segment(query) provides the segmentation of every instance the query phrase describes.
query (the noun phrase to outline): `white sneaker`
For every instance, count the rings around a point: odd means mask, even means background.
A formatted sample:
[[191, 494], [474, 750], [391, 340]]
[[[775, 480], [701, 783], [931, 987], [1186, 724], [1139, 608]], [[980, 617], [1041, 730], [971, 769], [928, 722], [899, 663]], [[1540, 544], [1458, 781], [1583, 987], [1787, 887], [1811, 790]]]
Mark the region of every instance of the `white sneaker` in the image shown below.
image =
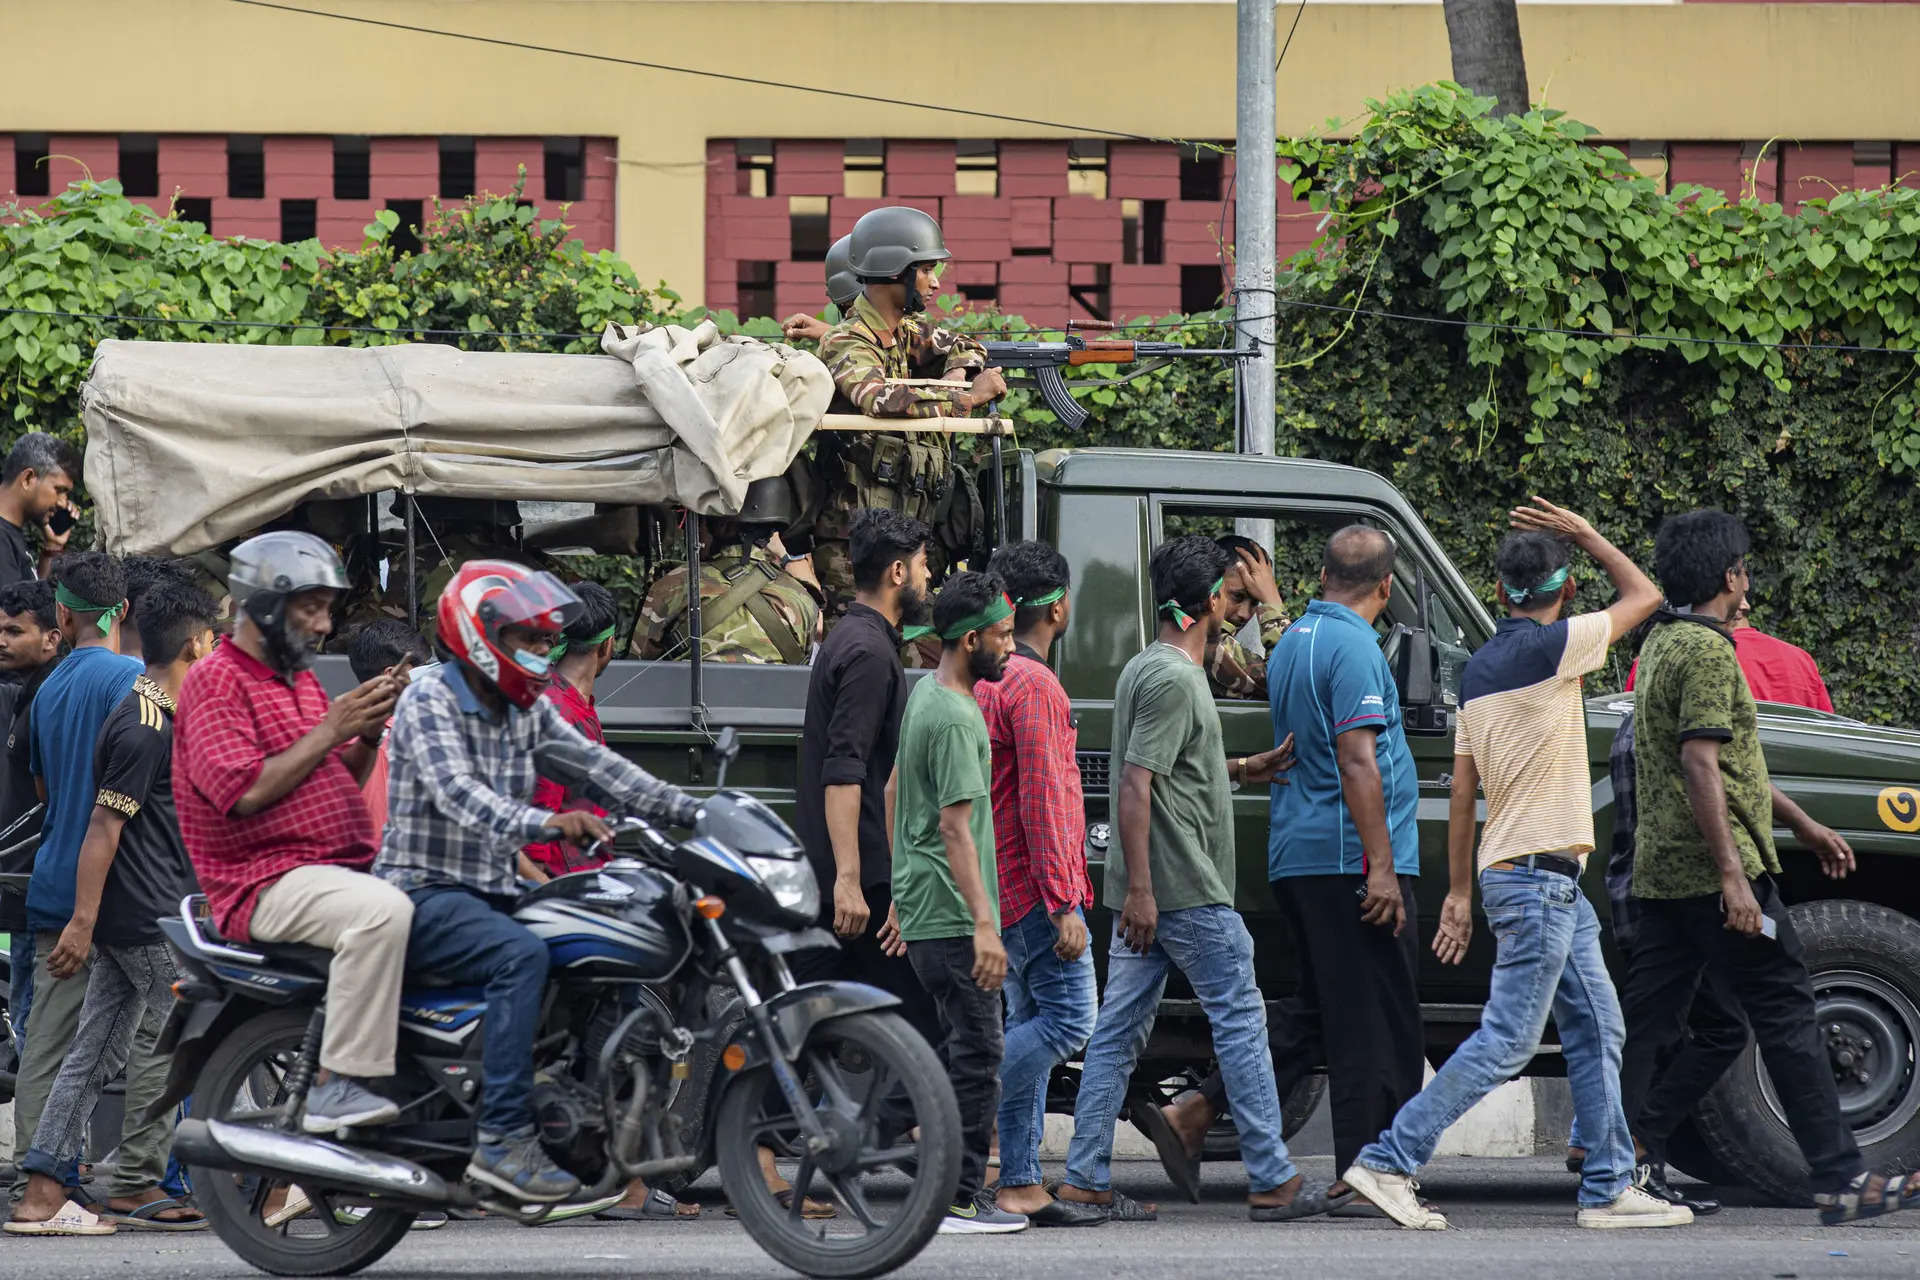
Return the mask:
[[1694, 1215], [1687, 1206], [1670, 1204], [1654, 1196], [1637, 1186], [1629, 1186], [1615, 1201], [1606, 1206], [1580, 1209], [1577, 1215], [1577, 1227], [1596, 1229], [1634, 1229], [1679, 1227], [1693, 1224]]
[[1424, 1206], [1417, 1197], [1418, 1183], [1412, 1176], [1379, 1171], [1356, 1163], [1343, 1174], [1343, 1181], [1404, 1228], [1416, 1230], [1448, 1230], [1449, 1224], [1443, 1215]]

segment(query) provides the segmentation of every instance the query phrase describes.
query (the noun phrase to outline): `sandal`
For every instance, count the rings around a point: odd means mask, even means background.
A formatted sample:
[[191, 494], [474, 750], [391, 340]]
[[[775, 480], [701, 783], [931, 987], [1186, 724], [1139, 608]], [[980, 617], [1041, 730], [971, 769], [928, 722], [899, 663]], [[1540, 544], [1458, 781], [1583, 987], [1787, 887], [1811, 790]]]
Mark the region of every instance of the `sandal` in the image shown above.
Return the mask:
[[1177, 1190], [1191, 1203], [1198, 1204], [1200, 1200], [1200, 1179], [1202, 1156], [1190, 1153], [1183, 1139], [1167, 1119], [1160, 1106], [1149, 1097], [1137, 1097], [1128, 1111], [1132, 1122], [1152, 1143], [1165, 1171]]
[[1351, 1203], [1358, 1194], [1350, 1189], [1339, 1195], [1331, 1195], [1329, 1186], [1303, 1183], [1292, 1200], [1284, 1205], [1249, 1205], [1249, 1219], [1255, 1222], [1285, 1222], [1321, 1215]]
[[103, 1236], [116, 1234], [116, 1227], [96, 1215], [68, 1199], [52, 1217], [38, 1221], [10, 1220], [3, 1225], [6, 1233], [27, 1236]]
[[[824, 1220], [837, 1218], [837, 1209], [832, 1203], [809, 1197], [803, 1203], [801, 1216], [805, 1220]], [[774, 1198], [784, 1212], [791, 1213], [793, 1205], [794, 1190], [790, 1187], [774, 1193]], [[725, 1211], [727, 1217], [735, 1218], [739, 1216], [737, 1208], [729, 1203]]]
[[[114, 1210], [108, 1207], [102, 1217], [116, 1226], [140, 1230], [179, 1232], [202, 1230], [208, 1227], [207, 1219], [193, 1208], [173, 1198], [161, 1198], [127, 1211]], [[158, 1215], [176, 1211], [193, 1216], [187, 1217], [162, 1217]]]
[[616, 1221], [696, 1221], [701, 1212], [699, 1204], [680, 1201], [660, 1188], [652, 1188], [640, 1207], [617, 1204], [599, 1210], [592, 1215], [597, 1219]]
[[[1157, 1208], [1151, 1209], [1118, 1190], [1112, 1190], [1110, 1203], [1103, 1204], [1063, 1199], [1064, 1203], [1087, 1206], [1104, 1212], [1105, 1220], [1112, 1222], [1134, 1222], [1157, 1221]], [[1061, 1199], [1062, 1179], [1054, 1178], [1043, 1181], [1042, 1188], [1057, 1199]]]
[[1864, 1198], [1875, 1174], [1868, 1172], [1856, 1176], [1842, 1191], [1816, 1194], [1814, 1198], [1822, 1225], [1832, 1226], [1879, 1217], [1891, 1213], [1920, 1206], [1920, 1174], [1905, 1173], [1885, 1178], [1879, 1199], [1870, 1202]]

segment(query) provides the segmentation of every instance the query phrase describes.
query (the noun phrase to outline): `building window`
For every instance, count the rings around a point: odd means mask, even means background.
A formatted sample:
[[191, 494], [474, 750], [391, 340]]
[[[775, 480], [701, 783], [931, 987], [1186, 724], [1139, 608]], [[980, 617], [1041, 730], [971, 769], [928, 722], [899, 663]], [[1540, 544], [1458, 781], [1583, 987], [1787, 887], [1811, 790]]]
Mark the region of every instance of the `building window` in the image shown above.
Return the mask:
[[199, 197], [181, 196], [174, 201], [175, 216], [182, 222], [200, 223], [209, 234], [213, 233], [212, 201], [211, 197]]
[[574, 202], [581, 199], [584, 185], [584, 160], [585, 144], [582, 137], [547, 139], [544, 157], [544, 194], [547, 201]]
[[385, 207], [399, 216], [399, 224], [389, 237], [388, 243], [399, 253], [418, 254], [422, 247], [418, 229], [423, 219], [423, 200], [388, 200]]
[[1183, 265], [1180, 270], [1181, 312], [1191, 314], [1212, 310], [1219, 306], [1223, 295], [1223, 268], [1217, 264]]
[[774, 287], [776, 264], [762, 261], [744, 261], [738, 264], [737, 289], [739, 315], [743, 318], [772, 315], [774, 308]]
[[265, 196], [265, 164], [262, 138], [256, 135], [233, 135], [228, 138], [227, 194], [229, 198], [246, 199], [257, 199]]
[[338, 200], [364, 200], [370, 197], [370, 152], [367, 138], [360, 136], [338, 136], [333, 141], [333, 197]]
[[829, 198], [822, 196], [794, 196], [788, 198], [790, 225], [790, 259], [797, 262], [824, 262], [831, 243], [829, 231]]
[[881, 199], [884, 195], [884, 142], [879, 139], [854, 139], [847, 142], [846, 146], [843, 191], [845, 197], [857, 199]]
[[1109, 264], [1077, 264], [1070, 267], [1069, 295], [1093, 320], [1110, 320], [1111, 270]]
[[998, 196], [998, 171], [997, 142], [990, 140], [958, 140], [956, 147], [956, 194], [963, 196]]
[[1221, 152], [1194, 148], [1182, 150], [1179, 173], [1180, 199], [1187, 200], [1218, 201], [1222, 199], [1223, 191], [1222, 178], [1223, 166]]
[[21, 196], [46, 196], [50, 194], [49, 166], [44, 162], [51, 145], [47, 134], [18, 134], [14, 136], [15, 158], [14, 191]]
[[1069, 142], [1068, 178], [1068, 194], [1074, 196], [1106, 200], [1108, 191], [1107, 155], [1105, 142], [1077, 140]]
[[443, 137], [439, 144], [439, 168], [438, 195], [444, 199], [464, 199], [475, 193], [476, 179], [475, 141], [469, 137]]
[[317, 232], [317, 201], [313, 199], [281, 199], [280, 204], [280, 239], [286, 243], [294, 243], [314, 238]]
[[736, 193], [759, 198], [774, 195], [773, 168], [773, 147], [770, 139], [742, 139], [735, 143], [739, 177]]
[[118, 173], [124, 194], [129, 198], [156, 197], [159, 193], [159, 180], [157, 136], [150, 134], [124, 134], [119, 137]]

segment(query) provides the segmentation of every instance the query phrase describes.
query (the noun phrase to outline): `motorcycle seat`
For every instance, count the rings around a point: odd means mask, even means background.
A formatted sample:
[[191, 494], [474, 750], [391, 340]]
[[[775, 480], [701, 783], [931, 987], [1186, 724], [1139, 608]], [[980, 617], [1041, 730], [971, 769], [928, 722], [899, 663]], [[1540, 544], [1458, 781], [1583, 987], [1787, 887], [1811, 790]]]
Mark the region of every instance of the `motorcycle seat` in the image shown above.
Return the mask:
[[236, 942], [227, 938], [218, 931], [203, 895], [193, 895], [195, 923], [207, 942], [253, 951], [265, 957], [269, 964], [323, 977], [327, 976], [334, 953], [330, 949], [299, 943], [273, 943], [256, 940]]

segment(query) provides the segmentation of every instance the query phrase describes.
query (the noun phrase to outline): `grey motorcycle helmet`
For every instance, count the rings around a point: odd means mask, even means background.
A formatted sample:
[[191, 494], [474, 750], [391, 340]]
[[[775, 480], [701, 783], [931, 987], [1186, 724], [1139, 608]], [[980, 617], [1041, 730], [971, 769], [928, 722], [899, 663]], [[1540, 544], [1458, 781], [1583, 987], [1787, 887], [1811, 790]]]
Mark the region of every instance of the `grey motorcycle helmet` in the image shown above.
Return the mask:
[[851, 246], [851, 234], [838, 239], [828, 251], [825, 259], [826, 289], [829, 300], [843, 313], [847, 312], [861, 292], [861, 281], [852, 269]]
[[349, 582], [341, 558], [328, 543], [310, 533], [290, 531], [264, 533], [241, 543], [230, 552], [228, 584], [231, 599], [260, 630], [266, 642], [270, 666], [285, 676], [311, 665], [312, 647], [295, 641], [287, 631], [287, 604], [294, 596], [316, 589], [346, 590]]
[[920, 210], [902, 206], [891, 206], [870, 211], [857, 221], [848, 239], [851, 269], [861, 282], [895, 282], [916, 263], [950, 259], [939, 224], [932, 216]]

